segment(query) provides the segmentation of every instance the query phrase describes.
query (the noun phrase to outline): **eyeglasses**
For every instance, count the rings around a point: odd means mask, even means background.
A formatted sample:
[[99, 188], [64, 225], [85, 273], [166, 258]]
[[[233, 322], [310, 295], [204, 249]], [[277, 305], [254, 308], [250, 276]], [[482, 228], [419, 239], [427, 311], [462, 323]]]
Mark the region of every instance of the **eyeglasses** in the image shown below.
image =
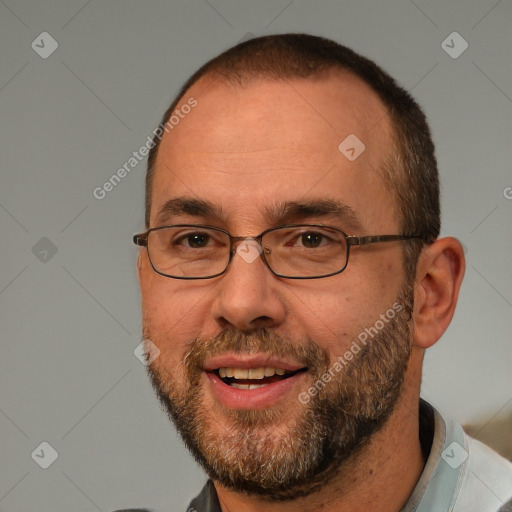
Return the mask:
[[311, 224], [285, 225], [268, 229], [256, 237], [234, 237], [226, 230], [212, 226], [180, 224], [152, 228], [143, 233], [134, 235], [133, 241], [136, 245], [146, 247], [151, 264], [155, 272], [163, 276], [178, 279], [210, 279], [225, 273], [236, 251], [249, 264], [260, 256], [272, 273], [278, 277], [290, 279], [312, 279], [328, 277], [341, 273], [347, 266], [351, 246], [361, 246], [375, 243], [414, 239], [422, 237], [415, 235], [350, 236], [339, 229], [330, 226]]

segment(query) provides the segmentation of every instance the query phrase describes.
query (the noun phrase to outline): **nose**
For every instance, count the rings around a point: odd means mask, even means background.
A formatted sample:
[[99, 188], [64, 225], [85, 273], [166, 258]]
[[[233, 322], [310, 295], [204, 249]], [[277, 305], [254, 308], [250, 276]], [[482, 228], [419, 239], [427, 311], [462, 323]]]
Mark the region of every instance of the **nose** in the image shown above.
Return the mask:
[[239, 244], [227, 270], [219, 279], [218, 288], [219, 292], [212, 305], [212, 316], [221, 328], [234, 327], [241, 331], [246, 331], [261, 327], [268, 328], [277, 326], [284, 321], [286, 314], [286, 307], [281, 292], [281, 279], [273, 275], [261, 257], [261, 246], [254, 240], [246, 240]]

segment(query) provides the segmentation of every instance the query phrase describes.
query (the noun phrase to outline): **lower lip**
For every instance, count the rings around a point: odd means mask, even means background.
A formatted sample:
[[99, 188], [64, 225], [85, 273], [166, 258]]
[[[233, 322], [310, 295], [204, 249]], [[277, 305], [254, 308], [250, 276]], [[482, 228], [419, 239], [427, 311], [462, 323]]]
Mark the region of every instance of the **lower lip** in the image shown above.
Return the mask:
[[277, 382], [253, 389], [240, 389], [232, 387], [224, 383], [216, 374], [209, 372], [205, 372], [214, 395], [223, 406], [230, 409], [235, 409], [254, 410], [267, 408], [275, 404], [289, 394], [304, 376], [306, 372], [300, 372], [292, 376]]

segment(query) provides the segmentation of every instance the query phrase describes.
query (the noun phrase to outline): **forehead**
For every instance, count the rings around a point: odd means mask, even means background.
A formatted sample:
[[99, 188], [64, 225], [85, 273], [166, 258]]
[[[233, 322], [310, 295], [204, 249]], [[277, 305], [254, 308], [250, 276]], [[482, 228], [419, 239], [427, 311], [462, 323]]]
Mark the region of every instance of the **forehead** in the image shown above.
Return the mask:
[[[221, 206], [224, 214], [257, 222], [257, 217], [276, 203], [288, 203], [313, 199], [337, 201], [358, 212], [362, 224], [378, 221], [383, 223], [382, 210], [392, 222], [395, 215], [391, 194], [384, 185], [380, 170], [390, 148], [392, 130], [388, 114], [383, 104], [369, 86], [354, 76], [336, 71], [320, 78], [272, 81], [260, 78], [243, 85], [222, 82], [211, 77], [202, 78], [187, 92], [177, 108], [180, 120], [162, 139], [155, 165], [152, 193], [152, 226], [160, 206], [170, 199], [184, 196], [207, 200]], [[194, 109], [180, 108], [192, 97], [198, 102]]]

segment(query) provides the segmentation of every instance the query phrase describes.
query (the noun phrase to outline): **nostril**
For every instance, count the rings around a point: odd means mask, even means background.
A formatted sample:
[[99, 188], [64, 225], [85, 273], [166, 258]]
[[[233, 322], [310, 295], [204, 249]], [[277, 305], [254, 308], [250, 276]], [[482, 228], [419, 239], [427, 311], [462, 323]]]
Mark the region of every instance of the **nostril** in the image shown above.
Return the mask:
[[275, 323], [273, 319], [271, 317], [267, 316], [260, 316], [255, 319], [251, 321], [250, 326], [251, 324], [251, 329], [255, 327], [258, 328], [267, 328], [271, 326]]

